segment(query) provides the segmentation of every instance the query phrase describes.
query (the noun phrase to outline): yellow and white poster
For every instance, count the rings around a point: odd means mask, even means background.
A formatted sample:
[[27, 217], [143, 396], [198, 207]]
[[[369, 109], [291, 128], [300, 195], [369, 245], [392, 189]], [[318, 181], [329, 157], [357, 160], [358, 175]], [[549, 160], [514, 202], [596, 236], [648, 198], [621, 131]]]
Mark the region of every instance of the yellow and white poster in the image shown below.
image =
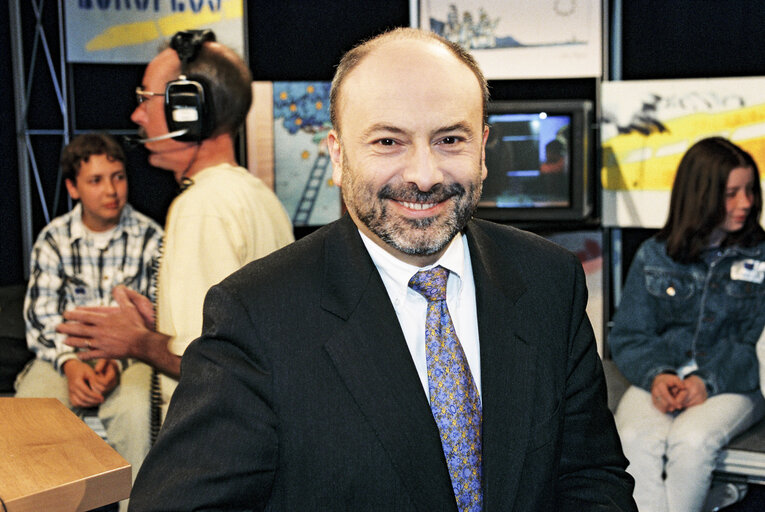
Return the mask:
[[179, 30], [211, 29], [215, 32], [217, 40], [235, 50], [239, 55], [244, 57], [244, 33], [243, 0], [64, 0], [67, 60], [71, 62], [94, 63], [147, 63], [155, 56], [163, 43]]
[[603, 224], [609, 226], [658, 228], [664, 225], [668, 211], [670, 194], [676, 170], [684, 153], [698, 140], [712, 136], [725, 137], [751, 154], [757, 163], [761, 174], [765, 169], [765, 77], [659, 80], [610, 82], [602, 84], [602, 117], [601, 128], [602, 158], [601, 181], [603, 189]]

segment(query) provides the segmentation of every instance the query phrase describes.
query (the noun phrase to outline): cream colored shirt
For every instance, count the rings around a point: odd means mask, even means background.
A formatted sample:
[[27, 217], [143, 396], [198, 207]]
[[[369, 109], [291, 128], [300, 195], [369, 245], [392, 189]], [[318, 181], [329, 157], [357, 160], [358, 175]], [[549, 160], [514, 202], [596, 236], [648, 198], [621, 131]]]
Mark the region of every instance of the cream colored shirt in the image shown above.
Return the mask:
[[[166, 222], [165, 238], [158, 276], [157, 305], [157, 330], [172, 337], [168, 348], [173, 354], [182, 355], [189, 344], [201, 334], [203, 302], [209, 288], [249, 262], [266, 255], [294, 241], [291, 222], [275, 194], [259, 179], [241, 167], [222, 164], [201, 171], [192, 177], [193, 183], [172, 202]], [[177, 384], [176, 380], [162, 375], [164, 411]]]

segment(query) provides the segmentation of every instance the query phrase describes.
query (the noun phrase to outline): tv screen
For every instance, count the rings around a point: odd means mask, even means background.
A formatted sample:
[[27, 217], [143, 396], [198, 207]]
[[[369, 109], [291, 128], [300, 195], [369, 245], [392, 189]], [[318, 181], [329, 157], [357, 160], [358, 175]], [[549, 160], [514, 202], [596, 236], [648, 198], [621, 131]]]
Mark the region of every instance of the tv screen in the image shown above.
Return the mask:
[[502, 101], [489, 103], [488, 110], [489, 135], [486, 146], [486, 164], [488, 171], [477, 216], [502, 221], [584, 221], [592, 211], [589, 188], [591, 169], [590, 147], [591, 103], [585, 100], [562, 100], [558, 101]]

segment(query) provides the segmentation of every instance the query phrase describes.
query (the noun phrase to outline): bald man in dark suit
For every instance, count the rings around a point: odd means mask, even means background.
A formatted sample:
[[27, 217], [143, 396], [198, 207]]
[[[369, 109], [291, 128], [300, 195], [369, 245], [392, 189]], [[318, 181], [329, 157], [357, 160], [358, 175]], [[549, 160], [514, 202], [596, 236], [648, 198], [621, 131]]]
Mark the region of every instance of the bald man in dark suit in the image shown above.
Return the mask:
[[[180, 381], [159, 439], [143, 466], [130, 499], [132, 510], [481, 510], [536, 511], [636, 510], [631, 494], [633, 486], [607, 404], [603, 372], [586, 312], [586, 291], [582, 267], [573, 255], [536, 236], [472, 218], [486, 173], [483, 158], [488, 129], [485, 123], [486, 83], [471, 55], [432, 34], [412, 29], [397, 29], [356, 47], [341, 60], [331, 91], [333, 130], [327, 139], [336, 183], [341, 184], [348, 215], [280, 251], [252, 263], [211, 289], [206, 300], [203, 334], [184, 354]], [[456, 410], [451, 426], [442, 422], [436, 407], [443, 374], [453, 371], [465, 391], [449, 393], [447, 408]], [[442, 370], [432, 352], [435, 320], [457, 355], [459, 369]], [[441, 276], [440, 316], [431, 317], [431, 303], [414, 278], [422, 273]], [[477, 441], [449, 443], [467, 434]], [[463, 412], [477, 413], [464, 423]]]

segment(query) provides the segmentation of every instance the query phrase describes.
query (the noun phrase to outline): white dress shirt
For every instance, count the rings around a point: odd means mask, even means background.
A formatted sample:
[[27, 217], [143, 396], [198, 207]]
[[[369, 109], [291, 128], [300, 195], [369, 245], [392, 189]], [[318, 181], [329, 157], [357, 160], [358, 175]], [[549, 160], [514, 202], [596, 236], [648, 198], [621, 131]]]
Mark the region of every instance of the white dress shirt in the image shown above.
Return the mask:
[[427, 300], [420, 294], [408, 287], [408, 282], [417, 271], [429, 269], [440, 265], [450, 271], [447, 283], [447, 305], [479, 394], [481, 390], [480, 355], [474, 281], [469, 251], [465, 235], [455, 237], [439, 260], [432, 265], [420, 268], [401, 261], [386, 251], [369, 238], [360, 232], [363, 241], [382, 279], [394, 308], [425, 392], [429, 398], [425, 337], [425, 325], [427, 309]]

